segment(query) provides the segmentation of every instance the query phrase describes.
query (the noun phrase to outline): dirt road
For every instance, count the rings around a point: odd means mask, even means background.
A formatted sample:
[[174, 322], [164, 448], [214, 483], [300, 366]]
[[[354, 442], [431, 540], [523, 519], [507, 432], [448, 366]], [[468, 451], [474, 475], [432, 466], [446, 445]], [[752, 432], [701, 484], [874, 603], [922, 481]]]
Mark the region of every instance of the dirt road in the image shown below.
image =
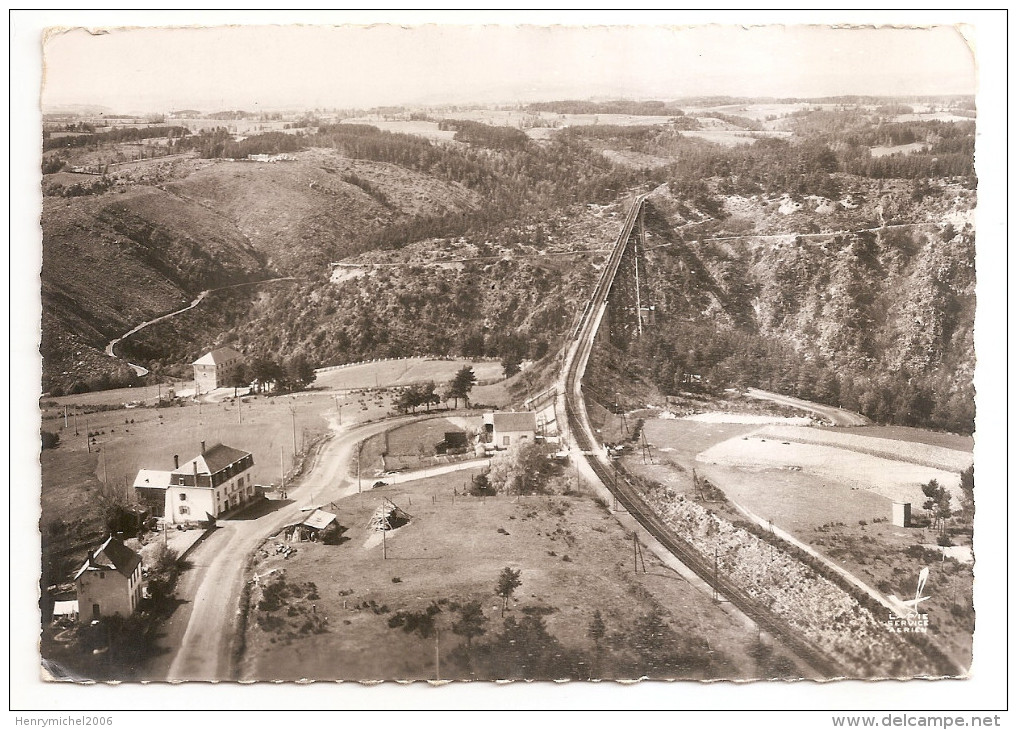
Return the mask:
[[[336, 422], [330, 423], [334, 436], [319, 452], [305, 477], [289, 489], [290, 499], [277, 509], [261, 516], [245, 519], [243, 515], [220, 523], [222, 527], [193, 552], [190, 561], [193, 566], [181, 581], [180, 598], [189, 602], [190, 611], [186, 627], [165, 677], [169, 681], [222, 681], [232, 679], [231, 658], [245, 564], [248, 556], [264, 538], [275, 533], [283, 526], [297, 519], [302, 506], [337, 500], [349, 493], [351, 484], [355, 493], [356, 481], [348, 478], [348, 465], [357, 442], [393, 427], [423, 417], [407, 416], [342, 430]], [[168, 626], [167, 641], [174, 639], [175, 630]]]
[[749, 388], [745, 393], [751, 397], [766, 400], [804, 410], [812, 412], [831, 422], [834, 426], [864, 426], [870, 424], [870, 420], [860, 414], [830, 406], [826, 406], [795, 398], [753, 388]]

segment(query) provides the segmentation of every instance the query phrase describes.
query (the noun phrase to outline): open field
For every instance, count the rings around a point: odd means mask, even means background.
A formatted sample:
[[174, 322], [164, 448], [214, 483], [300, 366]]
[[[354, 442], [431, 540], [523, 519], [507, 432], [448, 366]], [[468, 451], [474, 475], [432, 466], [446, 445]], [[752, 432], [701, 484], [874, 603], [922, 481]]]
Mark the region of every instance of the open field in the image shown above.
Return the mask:
[[[972, 436], [901, 426], [870, 425], [852, 428], [851, 433], [858, 436], [866, 436], [879, 439], [886, 439], [909, 443], [926, 444], [933, 446], [970, 453], [974, 447], [974, 440]], [[825, 427], [819, 427], [820, 431], [826, 430], [837, 431], [841, 429]]]
[[344, 119], [342, 123], [369, 124], [385, 131], [397, 133], [417, 135], [432, 140], [446, 142], [452, 141], [456, 131], [450, 130], [439, 130], [437, 122], [432, 122], [420, 120], [383, 120], [371, 118]]
[[[463, 431], [475, 433], [483, 426], [481, 416], [469, 417], [453, 416], [449, 417], [437, 417], [401, 426], [365, 440], [361, 453], [361, 474], [375, 476], [387, 470], [400, 469], [415, 469], [435, 465], [434, 446], [443, 440], [446, 431]], [[470, 444], [472, 456], [472, 439]]]
[[790, 137], [790, 133], [775, 131], [765, 132], [734, 130], [691, 130], [681, 132], [681, 134], [702, 139], [728, 147], [753, 144], [757, 139], [771, 137], [786, 139]]
[[964, 451], [921, 443], [859, 435], [853, 430], [849, 432], [777, 425], [764, 428], [757, 434], [761, 437], [837, 448], [878, 457], [947, 471], [960, 472], [972, 465], [972, 453]]
[[927, 144], [919, 142], [907, 144], [890, 146], [882, 146], [870, 147], [870, 154], [874, 157], [881, 157], [896, 154], [905, 154], [917, 151], [926, 150]]
[[[331, 395], [302, 394], [298, 396], [258, 397], [244, 398], [241, 414], [235, 402], [105, 411], [78, 416], [76, 435], [73, 417], [64, 430], [62, 413], [51, 413], [43, 428], [61, 434], [60, 446], [42, 452], [42, 524], [83, 520], [93, 530], [99, 529], [96, 499], [104, 479], [121, 492], [132, 484], [140, 468], [172, 470], [174, 453], [184, 462], [198, 453], [202, 439], [210, 446], [218, 442], [251, 451], [255, 458], [254, 483], [266, 485], [281, 481], [281, 457], [287, 470], [292, 466], [294, 440], [298, 452], [328, 430], [329, 420], [337, 418], [336, 401]], [[353, 395], [341, 400], [343, 424], [383, 417], [392, 409], [388, 396], [359, 405], [361, 396]], [[86, 446], [86, 433], [94, 434], [91, 446]]]
[[959, 473], [879, 457], [835, 447], [776, 440], [754, 435], [728, 441], [711, 448], [699, 455], [698, 460], [706, 464], [738, 467], [744, 469], [787, 469], [807, 472], [820, 481], [829, 480], [846, 484], [861, 490], [868, 490], [888, 500], [921, 504], [925, 499], [920, 486], [934, 479], [946, 487], [959, 499]]
[[[521, 569], [522, 585], [511, 601], [506, 616], [518, 621], [528, 614], [542, 615], [549, 633], [569, 649], [594, 650], [587, 630], [595, 610], [599, 610], [608, 629], [603, 645], [622, 654], [633, 645], [626, 640], [634, 621], [657, 607], [670, 627], [683, 637], [710, 637], [711, 671], [725, 677], [750, 677], [757, 671], [744, 652], [756, 641], [754, 632], [734, 623], [727, 614], [647, 554], [647, 574], [633, 574], [631, 540], [608, 513], [586, 496], [494, 498], [452, 497], [453, 488], [462, 486], [470, 472], [381, 488], [342, 500], [339, 520], [348, 529], [340, 546], [301, 542], [288, 561], [276, 556], [269, 540], [270, 557], [260, 559], [253, 569], [268, 583], [280, 572], [289, 587], [315, 583], [315, 599], [290, 597], [288, 606], [273, 612], [283, 623], [274, 629], [266, 611], [251, 610], [241, 677], [264, 680], [327, 679], [434, 679], [436, 646], [440, 653], [440, 678], [470, 678], [463, 655], [455, 650], [465, 642], [449, 629], [454, 613], [448, 602], [437, 616], [438, 639], [387, 627], [389, 619], [399, 611], [424, 611], [433, 601], [481, 601], [487, 634], [474, 640], [474, 648], [502, 630], [501, 601], [494, 593], [498, 575], [505, 566]], [[386, 496], [413, 516], [409, 523], [382, 538], [366, 529], [371, 515]], [[511, 667], [502, 669], [478, 660], [473, 663], [479, 677], [517, 676]], [[323, 634], [299, 630], [311, 615], [327, 617]], [[617, 677], [605, 660], [600, 677]]]
[[451, 380], [460, 368], [471, 365], [479, 383], [499, 380], [504, 376], [500, 361], [445, 360], [418, 358], [397, 359], [358, 364], [327, 370], [319, 370], [314, 385], [318, 387], [341, 390], [362, 388], [402, 386], [433, 381], [441, 386]]

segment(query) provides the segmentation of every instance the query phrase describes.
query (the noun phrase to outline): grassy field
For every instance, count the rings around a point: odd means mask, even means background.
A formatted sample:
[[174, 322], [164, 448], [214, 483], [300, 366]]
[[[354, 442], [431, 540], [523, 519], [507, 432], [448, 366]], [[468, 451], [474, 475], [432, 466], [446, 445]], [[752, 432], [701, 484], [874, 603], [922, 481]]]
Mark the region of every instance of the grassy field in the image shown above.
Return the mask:
[[[647, 554], [647, 573], [633, 574], [631, 539], [608, 513], [587, 496], [454, 498], [452, 492], [471, 472], [379, 488], [342, 500], [339, 519], [348, 530], [342, 545], [297, 544], [297, 554], [285, 560], [274, 553], [273, 541], [253, 568], [266, 583], [281, 575], [289, 586], [316, 585], [315, 599], [295, 589], [286, 606], [272, 612], [282, 623], [270, 618], [267, 611], [252, 610], [241, 677], [265, 680], [328, 679], [434, 679], [436, 642], [441, 656], [441, 678], [469, 678], [471, 674], [455, 651], [464, 641], [449, 629], [453, 618], [450, 603], [437, 615], [438, 640], [387, 626], [390, 618], [399, 611], [422, 611], [433, 602], [480, 600], [488, 632], [473, 643], [490, 639], [502, 629], [501, 602], [494, 590], [498, 575], [505, 566], [521, 570], [522, 582], [505, 615], [520, 620], [528, 614], [542, 615], [550, 633], [569, 649], [593, 650], [593, 643], [587, 633], [594, 611], [599, 610], [608, 629], [603, 644], [623, 653], [634, 620], [656, 607], [679, 636], [707, 637], [716, 676], [747, 678], [759, 672], [745, 653], [757, 637]], [[409, 523], [385, 536], [367, 530], [369, 518], [386, 497], [413, 515]], [[310, 616], [328, 617], [322, 634], [303, 630]], [[598, 676], [616, 677], [605, 661]]]
[[972, 455], [969, 450], [965, 451], [914, 441], [905, 441], [886, 436], [876, 438], [874, 434], [862, 434], [852, 427], [850, 432], [842, 430], [820, 430], [795, 426], [774, 425], [763, 429], [757, 435], [770, 439], [833, 447], [896, 461], [925, 466], [958, 473], [972, 465]]
[[450, 381], [463, 366], [472, 366], [478, 382], [497, 381], [504, 377], [501, 362], [493, 361], [443, 360], [416, 358], [408, 358], [400, 360], [381, 361], [354, 365], [333, 370], [319, 371], [314, 386], [331, 389], [352, 389], [382, 386], [387, 387], [409, 385], [433, 381], [440, 386]]
[[435, 418], [405, 425], [367, 439], [361, 451], [361, 469], [363, 474], [376, 475], [386, 470], [399, 469], [414, 469], [434, 465], [435, 445], [443, 440], [447, 431], [462, 431], [475, 434], [482, 426], [481, 416], [467, 417], [455, 416]]
[[[168, 385], [143, 386], [48, 398], [41, 405], [43, 429], [60, 435], [60, 446], [42, 452], [41, 499], [43, 524], [81, 520], [88, 526], [83, 537], [90, 537], [100, 528], [95, 502], [104, 481], [120, 490], [132, 484], [139, 468], [172, 469], [174, 453], [184, 462], [196, 455], [203, 439], [209, 446], [218, 442], [251, 451], [255, 457], [254, 482], [261, 484], [278, 484], [282, 473], [280, 457], [288, 470], [292, 463], [295, 437], [297, 452], [327, 430], [329, 418], [345, 424], [388, 416], [396, 393], [387, 387], [429, 380], [449, 380], [462, 365], [471, 364], [480, 379], [497, 380], [501, 375], [501, 363], [416, 359], [364, 364], [320, 375], [312, 390], [292, 395], [244, 397], [242, 407], [235, 402], [201, 403], [183, 401], [181, 406], [153, 408], [160, 392], [166, 397]], [[503, 380], [486, 386], [475, 386], [473, 397], [489, 403], [507, 402], [509, 397]], [[324, 389], [345, 389], [356, 391], [337, 395]], [[188, 381], [179, 381], [177, 389], [192, 386]], [[149, 404], [125, 409], [125, 403]], [[87, 433], [93, 433], [93, 444], [86, 443]]]
[[[873, 425], [853, 428], [850, 433], [857, 435], [909, 443], [925, 444], [942, 448], [960, 451], [971, 452], [974, 446], [974, 440], [972, 436], [901, 426], [882, 426]], [[818, 430], [836, 432], [840, 429], [832, 427], [822, 427]]]
[[[209, 446], [219, 442], [252, 452], [255, 462], [253, 477], [256, 484], [278, 484], [284, 466], [291, 469], [295, 439], [298, 452], [328, 430], [328, 419], [337, 419], [336, 399], [327, 394], [302, 394], [291, 396], [245, 398], [240, 414], [236, 403], [200, 404], [158, 408], [143, 407], [95, 412], [77, 417], [77, 436], [74, 417], [68, 418], [68, 428], [63, 428], [62, 409], [51, 409], [43, 427], [60, 435], [59, 447], [42, 451], [41, 496], [42, 526], [80, 522], [81, 528], [69, 533], [54, 532], [46, 547], [57, 550], [76, 547], [80, 552], [101, 528], [96, 501], [104, 481], [121, 492], [128, 490], [140, 468], [172, 470], [174, 453], [179, 455], [182, 463], [198, 454], [202, 439]], [[389, 395], [367, 401], [361, 394], [339, 399], [344, 424], [386, 416], [392, 408]], [[87, 444], [86, 433], [93, 433], [93, 443]]]
[[921, 504], [925, 500], [921, 486], [934, 479], [944, 486], [959, 500], [960, 471], [949, 471], [830, 446], [775, 440], [760, 433], [727, 441], [717, 445], [700, 454], [698, 459], [705, 464], [734, 467], [749, 471], [800, 471], [811, 475], [818, 484], [841, 483], [860, 491], [868, 490], [886, 499], [885, 512], [889, 516], [891, 500]]

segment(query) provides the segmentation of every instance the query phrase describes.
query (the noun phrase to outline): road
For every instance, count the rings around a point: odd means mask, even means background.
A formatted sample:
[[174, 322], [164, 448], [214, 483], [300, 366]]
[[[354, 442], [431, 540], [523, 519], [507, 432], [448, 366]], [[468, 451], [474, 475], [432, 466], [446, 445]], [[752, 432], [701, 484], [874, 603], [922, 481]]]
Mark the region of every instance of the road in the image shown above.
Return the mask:
[[[299, 509], [308, 504], [323, 504], [357, 492], [356, 480], [348, 477], [348, 466], [357, 442], [391, 428], [424, 417], [411, 415], [343, 429], [334, 421], [329, 423], [334, 435], [318, 453], [306, 476], [288, 490], [290, 498], [281, 508], [254, 519], [243, 519], [243, 515], [220, 523], [221, 527], [191, 554], [192, 567], [182, 578], [179, 593], [181, 599], [191, 602], [187, 623], [165, 677], [169, 681], [226, 681], [234, 679], [231, 663], [247, 558], [262, 541], [302, 515]], [[167, 643], [180, 633], [171, 626], [167, 630]]]
[[[110, 341], [105, 348], [105, 354], [111, 357], [120, 359], [115, 352], [115, 347], [127, 338], [148, 327], [176, 316], [192, 309], [202, 302], [208, 294], [229, 289], [281, 281], [292, 281], [295, 277], [278, 277], [254, 282], [244, 282], [202, 291], [190, 304], [182, 308], [141, 323], [121, 336]], [[126, 363], [135, 371], [138, 376], [144, 376], [150, 373], [147, 369], [139, 365], [128, 362]]]
[[753, 388], [748, 388], [746, 394], [754, 398], [770, 401], [815, 413], [836, 426], [865, 426], [871, 423], [864, 415], [830, 406], [822, 405], [799, 399]]

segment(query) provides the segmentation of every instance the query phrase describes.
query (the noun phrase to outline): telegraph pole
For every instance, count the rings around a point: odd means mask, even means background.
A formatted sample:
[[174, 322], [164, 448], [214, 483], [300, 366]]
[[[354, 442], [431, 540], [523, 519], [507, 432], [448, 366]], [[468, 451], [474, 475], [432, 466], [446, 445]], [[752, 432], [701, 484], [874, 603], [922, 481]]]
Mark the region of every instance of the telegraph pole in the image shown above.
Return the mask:
[[291, 405], [289, 408], [291, 414], [292, 434], [292, 441], [294, 460], [295, 461], [297, 450], [296, 438], [295, 421], [295, 410]]

